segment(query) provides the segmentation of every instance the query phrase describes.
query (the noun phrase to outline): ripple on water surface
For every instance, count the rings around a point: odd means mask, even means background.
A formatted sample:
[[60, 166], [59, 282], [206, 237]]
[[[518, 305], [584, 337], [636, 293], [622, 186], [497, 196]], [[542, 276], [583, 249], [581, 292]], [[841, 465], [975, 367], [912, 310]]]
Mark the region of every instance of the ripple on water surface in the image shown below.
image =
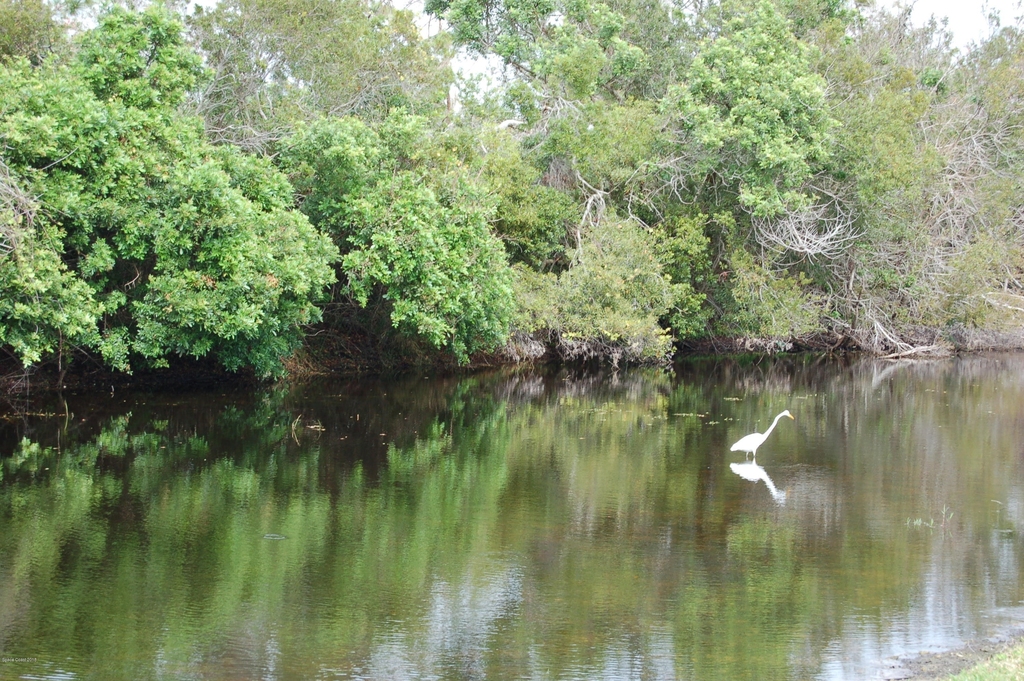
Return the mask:
[[[59, 418], [32, 417], [0, 421], [0, 637], [2, 678], [193, 679], [276, 678], [361, 679], [494, 678], [569, 679], [862, 679], [882, 676], [890, 656], [953, 645], [1023, 621], [1022, 528], [1024, 524], [1024, 356], [993, 355], [928, 362], [830, 362], [808, 357], [694, 362], [671, 371], [499, 372], [456, 378], [311, 383], [248, 393], [72, 397]], [[753, 459], [728, 450], [744, 434], [763, 431], [784, 408], [796, 418], [781, 420]]]

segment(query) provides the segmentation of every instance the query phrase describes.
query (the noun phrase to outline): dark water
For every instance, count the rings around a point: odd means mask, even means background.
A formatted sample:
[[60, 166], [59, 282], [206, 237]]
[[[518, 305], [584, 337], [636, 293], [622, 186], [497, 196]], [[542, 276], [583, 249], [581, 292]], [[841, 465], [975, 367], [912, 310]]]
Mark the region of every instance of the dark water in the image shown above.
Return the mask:
[[[92, 395], [32, 407], [38, 414], [0, 420], [0, 679], [879, 679], [890, 655], [949, 646], [1024, 620], [1024, 355], [916, 363], [862, 362], [843, 364], [811, 358], [694, 363], [672, 372], [567, 373], [508, 372], [460, 378], [321, 383], [244, 393]], [[791, 411], [759, 451], [756, 465], [728, 449], [733, 440], [768, 425], [783, 408]]]

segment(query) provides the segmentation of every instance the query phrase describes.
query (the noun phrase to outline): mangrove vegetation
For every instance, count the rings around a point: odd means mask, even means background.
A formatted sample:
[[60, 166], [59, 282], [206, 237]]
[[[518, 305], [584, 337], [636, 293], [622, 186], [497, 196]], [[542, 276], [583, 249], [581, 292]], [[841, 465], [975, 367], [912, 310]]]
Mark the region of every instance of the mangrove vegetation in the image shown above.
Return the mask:
[[374, 0], [223, 0], [215, 4], [0, 0], [0, 347], [17, 366], [66, 365], [85, 357], [118, 371], [167, 366], [181, 358], [203, 358], [260, 376], [339, 364], [378, 366], [492, 357], [515, 361], [550, 356], [624, 363], [662, 362], [679, 348], [739, 338], [747, 348], [842, 347], [887, 354], [1024, 342], [1024, 25], [993, 18], [987, 39], [960, 49], [938, 22], [914, 27], [905, 8], [887, 9], [856, 0], [427, 0], [421, 14]]

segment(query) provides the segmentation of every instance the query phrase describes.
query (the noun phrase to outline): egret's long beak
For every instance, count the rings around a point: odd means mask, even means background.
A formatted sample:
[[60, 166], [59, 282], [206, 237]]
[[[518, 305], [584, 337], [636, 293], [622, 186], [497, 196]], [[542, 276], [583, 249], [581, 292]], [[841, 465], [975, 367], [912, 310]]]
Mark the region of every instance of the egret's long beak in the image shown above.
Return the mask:
[[793, 420], [795, 420], [795, 417], [790, 414], [787, 414], [787, 416]]

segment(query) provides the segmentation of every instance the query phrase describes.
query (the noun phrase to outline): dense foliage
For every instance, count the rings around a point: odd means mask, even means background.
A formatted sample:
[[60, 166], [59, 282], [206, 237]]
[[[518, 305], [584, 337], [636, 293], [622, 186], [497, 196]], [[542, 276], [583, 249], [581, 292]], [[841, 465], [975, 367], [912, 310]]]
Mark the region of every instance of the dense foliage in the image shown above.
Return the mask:
[[282, 145], [281, 162], [289, 171], [302, 200], [302, 207], [313, 223], [331, 235], [344, 249], [341, 267], [348, 292], [363, 308], [378, 296], [388, 303], [392, 325], [420, 337], [437, 348], [447, 348], [462, 362], [473, 352], [505, 341], [512, 304], [511, 280], [502, 246], [490, 231], [488, 221], [494, 210], [485, 190], [446, 149], [429, 138], [422, 120], [398, 111], [387, 118], [376, 132], [355, 118], [324, 120], [308, 127], [301, 127]]
[[33, 199], [32, 216], [8, 214], [9, 251], [0, 266], [4, 292], [0, 306], [0, 340], [28, 364], [69, 345], [97, 349], [112, 366], [127, 370], [135, 357], [160, 365], [171, 355], [216, 356], [229, 368], [252, 367], [259, 373], [274, 373], [302, 339], [301, 326], [319, 318], [315, 300], [332, 279], [336, 248], [292, 207], [291, 185], [266, 161], [205, 141], [200, 121], [176, 112], [187, 90], [203, 76], [199, 57], [182, 42], [180, 26], [164, 12], [131, 13], [115, 9], [83, 39], [73, 61], [33, 68], [18, 59], [0, 66], [0, 86], [6, 102], [0, 116], [0, 134], [9, 181]]
[[[1024, 312], [1024, 145], [1016, 102], [1024, 86], [1024, 29], [996, 25], [987, 41], [958, 52], [941, 26], [912, 27], [906, 14], [833, 0], [727, 0], [689, 5], [632, 0], [429, 0], [424, 17], [367, 0], [232, 0], [177, 18], [168, 9], [107, 9], [92, 30], [76, 29], [75, 3], [60, 4], [61, 14], [39, 0], [0, 0], [0, 346], [27, 365], [85, 350], [124, 370], [140, 363], [163, 365], [175, 356], [214, 356], [228, 368], [278, 373], [315, 322], [321, 339], [362, 334], [402, 355], [412, 344], [465, 362], [475, 352], [505, 349], [509, 355], [660, 362], [678, 342], [737, 336], [764, 347], [789, 347], [795, 340], [893, 353], [1006, 338], [1020, 345]], [[489, 86], [453, 72], [452, 62], [474, 56], [500, 63], [500, 78]]]

